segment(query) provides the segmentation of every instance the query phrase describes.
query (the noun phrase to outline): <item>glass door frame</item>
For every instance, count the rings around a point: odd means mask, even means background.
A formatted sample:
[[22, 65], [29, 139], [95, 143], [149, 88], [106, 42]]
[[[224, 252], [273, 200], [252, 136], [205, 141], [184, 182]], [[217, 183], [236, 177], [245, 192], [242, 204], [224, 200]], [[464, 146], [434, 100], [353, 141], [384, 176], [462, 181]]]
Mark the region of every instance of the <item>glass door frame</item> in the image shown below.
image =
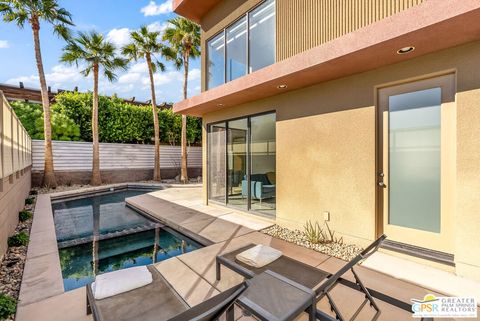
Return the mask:
[[[222, 205], [236, 209], [254, 213], [271, 218], [272, 216], [257, 210], [252, 209], [251, 194], [251, 143], [251, 118], [264, 115], [272, 114], [276, 114], [276, 110], [270, 110], [264, 112], [246, 115], [233, 118], [225, 119], [209, 123], [206, 126], [207, 134], [207, 138], [206, 142], [207, 146], [207, 189], [207, 202]], [[241, 120], [239, 119], [247, 119], [247, 155], [246, 159], [247, 187], [247, 209], [228, 204], [228, 143], [229, 121]], [[211, 127], [221, 123], [225, 123], [225, 165], [225, 201], [221, 202], [210, 198], [211, 193], [210, 188], [210, 156], [211, 148], [208, 135], [211, 131]], [[276, 172], [276, 165], [275, 170]]]
[[[377, 166], [375, 178], [377, 194], [377, 235], [386, 233], [390, 240], [398, 242], [453, 254], [453, 224], [455, 185], [455, 154], [456, 138], [455, 131], [456, 113], [455, 96], [456, 90], [455, 73], [450, 72], [431, 76], [427, 78], [416, 79], [380, 86], [375, 89], [377, 105]], [[442, 88], [441, 113], [441, 191], [440, 197], [441, 201], [440, 219], [441, 223], [439, 233], [425, 231], [399, 226], [388, 224], [389, 166], [389, 159], [388, 155], [389, 147], [389, 129], [388, 125], [389, 113], [388, 98], [393, 95], [418, 91], [438, 87]]]

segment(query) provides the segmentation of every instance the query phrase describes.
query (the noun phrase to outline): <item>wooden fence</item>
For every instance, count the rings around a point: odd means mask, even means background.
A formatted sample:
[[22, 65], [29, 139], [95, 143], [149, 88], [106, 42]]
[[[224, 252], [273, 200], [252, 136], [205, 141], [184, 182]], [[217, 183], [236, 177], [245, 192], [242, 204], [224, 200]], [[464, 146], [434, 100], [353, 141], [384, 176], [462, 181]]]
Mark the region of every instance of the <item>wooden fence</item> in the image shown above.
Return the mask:
[[0, 178], [4, 178], [28, 167], [32, 164], [31, 157], [31, 140], [12, 108], [4, 96], [3, 92], [0, 90], [0, 163]]
[[[100, 166], [101, 170], [137, 169], [149, 169], [153, 168], [154, 162], [154, 145], [128, 144], [100, 143]], [[92, 162], [92, 143], [88, 142], [53, 141], [53, 154], [55, 171], [86, 171], [91, 170]], [[160, 162], [161, 168], [180, 168], [181, 160], [181, 151], [180, 146], [161, 145], [160, 150]], [[44, 165], [44, 140], [32, 140], [33, 164], [32, 171], [43, 171]], [[188, 168], [202, 168], [202, 151], [201, 147], [188, 147]]]

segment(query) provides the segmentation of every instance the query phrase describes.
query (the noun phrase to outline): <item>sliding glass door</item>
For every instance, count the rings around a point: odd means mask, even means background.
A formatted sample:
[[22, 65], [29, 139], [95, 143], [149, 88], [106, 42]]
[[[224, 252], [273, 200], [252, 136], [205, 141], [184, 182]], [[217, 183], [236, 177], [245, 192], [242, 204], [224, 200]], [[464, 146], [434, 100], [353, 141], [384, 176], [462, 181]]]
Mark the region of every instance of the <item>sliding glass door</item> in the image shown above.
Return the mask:
[[226, 151], [226, 123], [220, 123], [210, 126], [207, 139], [208, 139], [208, 193], [211, 200], [222, 202], [226, 201]]
[[221, 203], [244, 210], [250, 210], [273, 216], [276, 210], [276, 171], [275, 124], [276, 120], [275, 113], [268, 113], [208, 125], [208, 153], [207, 157], [208, 169], [208, 194], [209, 200]]
[[242, 192], [242, 181], [247, 179], [247, 145], [248, 123], [247, 118], [237, 120], [228, 122], [228, 132], [227, 136], [228, 138], [227, 151], [228, 173], [227, 180], [228, 184], [227, 199], [228, 204], [244, 209], [248, 209], [248, 202], [247, 195]]

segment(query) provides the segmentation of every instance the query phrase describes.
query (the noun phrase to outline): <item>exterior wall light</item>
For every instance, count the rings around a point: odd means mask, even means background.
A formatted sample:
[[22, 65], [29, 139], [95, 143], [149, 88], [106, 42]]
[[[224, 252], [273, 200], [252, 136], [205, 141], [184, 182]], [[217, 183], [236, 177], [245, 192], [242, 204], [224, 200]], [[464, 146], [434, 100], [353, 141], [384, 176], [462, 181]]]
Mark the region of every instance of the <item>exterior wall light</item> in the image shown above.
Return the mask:
[[414, 51], [415, 49], [415, 47], [413, 46], [406, 46], [408, 47], [404, 47], [398, 50], [397, 49], [397, 54], [406, 54]]

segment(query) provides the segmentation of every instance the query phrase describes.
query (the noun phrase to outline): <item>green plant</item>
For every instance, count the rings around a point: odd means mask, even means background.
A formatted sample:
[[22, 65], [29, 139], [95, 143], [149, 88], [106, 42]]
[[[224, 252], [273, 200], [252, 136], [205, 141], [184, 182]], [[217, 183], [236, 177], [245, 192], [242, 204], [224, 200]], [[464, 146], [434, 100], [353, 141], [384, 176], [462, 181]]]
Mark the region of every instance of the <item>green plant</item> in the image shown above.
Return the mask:
[[[116, 143], [130, 143], [153, 144], [154, 130], [152, 112], [151, 106], [138, 106], [127, 103], [116, 97], [111, 97], [99, 96], [99, 134], [101, 142]], [[91, 141], [91, 117], [92, 93], [62, 92], [56, 96], [56, 102], [52, 107], [52, 112], [63, 114], [73, 121], [79, 128], [80, 132], [80, 140], [85, 141]], [[158, 110], [160, 133], [160, 142], [175, 145], [180, 144], [181, 130], [181, 116], [174, 113], [172, 109], [168, 108]], [[187, 133], [189, 144], [201, 143], [202, 123], [200, 118], [192, 117], [187, 117]]]
[[343, 244], [343, 237], [338, 238], [338, 237], [335, 236], [335, 231], [332, 231], [329, 226], [327, 222], [328, 221], [325, 221], [325, 225], [327, 229], [329, 237], [329, 241], [332, 242], [340, 244], [340, 245]]
[[304, 228], [304, 233], [308, 241], [312, 243], [313, 244], [318, 244], [323, 242], [327, 239], [325, 233], [318, 222], [313, 223], [309, 220], [305, 223]]
[[[16, 114], [19, 118], [22, 124], [26, 129], [30, 136], [35, 139], [44, 139], [44, 133], [43, 110], [41, 105], [33, 103], [16, 101], [10, 103], [11, 104]], [[52, 134], [52, 140], [75, 141], [80, 139], [80, 127], [71, 119], [66, 115], [53, 110], [51, 111]]]
[[12, 247], [25, 246], [28, 244], [29, 240], [29, 236], [24, 232], [20, 232], [8, 238], [8, 246]]
[[30, 198], [25, 199], [25, 204], [28, 205], [32, 205], [34, 202], [34, 198], [32, 197], [28, 197]]
[[0, 320], [3, 320], [8, 318], [14, 314], [15, 314], [16, 310], [16, 300], [8, 295], [1, 293], [0, 294]]
[[19, 220], [23, 222], [28, 220], [32, 218], [32, 214], [31, 212], [26, 210], [23, 210], [19, 212]]

